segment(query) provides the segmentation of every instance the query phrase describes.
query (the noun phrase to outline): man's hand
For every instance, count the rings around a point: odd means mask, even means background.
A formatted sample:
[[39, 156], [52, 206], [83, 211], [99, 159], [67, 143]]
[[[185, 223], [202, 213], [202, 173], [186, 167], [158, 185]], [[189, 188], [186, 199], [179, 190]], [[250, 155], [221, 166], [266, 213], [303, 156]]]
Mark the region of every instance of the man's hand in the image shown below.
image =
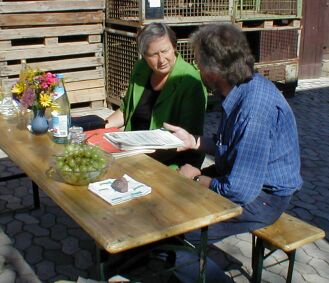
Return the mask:
[[192, 179], [196, 176], [197, 176], [201, 175], [201, 171], [197, 168], [189, 164], [184, 164], [178, 171], [179, 173], [190, 179]]
[[199, 180], [198, 183], [203, 186], [207, 188], [209, 188], [212, 178], [211, 178], [207, 176], [201, 175], [201, 171], [197, 168], [189, 164], [185, 164], [184, 166], [180, 167], [181, 168], [177, 171], [181, 174], [190, 179], [192, 179], [196, 176], [199, 176]]
[[184, 146], [176, 149], [178, 150], [176, 151], [182, 151], [190, 149], [198, 149], [197, 141], [196, 141], [195, 137], [187, 132], [187, 131], [180, 127], [174, 126], [170, 124], [166, 123], [163, 124], [164, 128], [165, 128], [170, 131], [176, 136], [184, 142]]

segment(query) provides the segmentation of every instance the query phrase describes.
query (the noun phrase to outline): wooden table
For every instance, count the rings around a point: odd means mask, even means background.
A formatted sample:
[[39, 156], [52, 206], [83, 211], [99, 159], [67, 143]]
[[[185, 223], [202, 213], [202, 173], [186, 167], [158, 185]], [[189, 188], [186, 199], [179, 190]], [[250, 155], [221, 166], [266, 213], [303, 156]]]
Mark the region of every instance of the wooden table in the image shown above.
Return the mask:
[[152, 187], [152, 193], [148, 195], [116, 206], [112, 206], [101, 199], [91, 192], [87, 190], [86, 186], [72, 186], [48, 177], [45, 172], [49, 167], [49, 161], [53, 155], [63, 150], [65, 146], [54, 143], [48, 134], [38, 136], [29, 132], [24, 128], [20, 128], [15, 121], [8, 121], [0, 117], [0, 147], [8, 156], [17, 165], [55, 202], [95, 240], [99, 245], [112, 254], [121, 252], [198, 229], [240, 215], [242, 208], [208, 189], [203, 188], [197, 183], [187, 179], [171, 169], [143, 154], [116, 160], [103, 178], [116, 178], [121, 176], [125, 173], [135, 179]]

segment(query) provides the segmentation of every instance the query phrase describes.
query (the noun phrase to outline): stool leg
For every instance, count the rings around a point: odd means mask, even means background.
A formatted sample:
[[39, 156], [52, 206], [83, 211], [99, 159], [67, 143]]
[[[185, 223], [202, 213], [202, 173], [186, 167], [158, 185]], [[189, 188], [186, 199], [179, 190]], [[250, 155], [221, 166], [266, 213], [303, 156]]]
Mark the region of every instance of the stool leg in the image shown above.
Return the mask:
[[263, 267], [264, 253], [265, 247], [264, 249], [263, 241], [257, 237], [255, 246], [253, 246], [252, 259], [252, 266], [253, 270], [252, 281], [254, 283], [260, 283], [261, 281], [262, 271]]
[[255, 253], [256, 245], [256, 236], [252, 235], [252, 260], [251, 265], [252, 263], [252, 267], [253, 271], [255, 268], [255, 266], [256, 262], [255, 264], [256, 257]]
[[289, 260], [289, 264], [287, 278], [286, 282], [289, 283], [291, 283], [293, 270], [294, 266], [296, 251], [295, 249], [294, 251], [293, 251], [289, 253], [287, 253]]
[[38, 187], [36, 183], [32, 181], [33, 197], [34, 204], [34, 208], [36, 209], [40, 208], [40, 204], [39, 191]]

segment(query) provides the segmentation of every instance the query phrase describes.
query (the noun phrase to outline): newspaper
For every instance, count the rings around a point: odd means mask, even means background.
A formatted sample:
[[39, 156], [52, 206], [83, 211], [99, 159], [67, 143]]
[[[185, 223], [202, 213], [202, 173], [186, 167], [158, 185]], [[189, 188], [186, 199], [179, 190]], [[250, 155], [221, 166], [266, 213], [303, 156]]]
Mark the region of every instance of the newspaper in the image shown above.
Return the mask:
[[116, 132], [120, 131], [116, 128], [102, 128], [100, 129], [93, 130], [87, 131], [85, 133], [87, 138], [86, 139], [86, 143], [94, 145], [99, 147], [103, 150], [109, 153], [115, 158], [120, 158], [128, 156], [131, 156], [143, 153], [152, 153], [156, 151], [152, 149], [144, 149], [128, 150], [130, 151], [120, 149], [110, 142], [105, 137], [105, 133]]
[[180, 147], [184, 146], [184, 142], [168, 131], [163, 129], [157, 129], [155, 130], [131, 131], [117, 132], [105, 133], [104, 136], [107, 140], [117, 147], [122, 150], [150, 149], [168, 149]]

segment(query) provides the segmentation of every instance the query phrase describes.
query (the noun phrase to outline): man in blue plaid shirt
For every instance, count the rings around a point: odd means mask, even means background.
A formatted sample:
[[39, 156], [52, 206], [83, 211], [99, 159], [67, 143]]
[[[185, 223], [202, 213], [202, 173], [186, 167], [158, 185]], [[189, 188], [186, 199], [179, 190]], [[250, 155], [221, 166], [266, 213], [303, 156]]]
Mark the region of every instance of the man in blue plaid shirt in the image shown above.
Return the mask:
[[214, 241], [231, 235], [254, 230], [272, 224], [282, 213], [288, 207], [291, 197], [295, 191], [301, 188], [302, 180], [300, 173], [300, 158], [297, 128], [293, 112], [285, 99], [272, 82], [260, 75], [254, 72], [254, 59], [251, 53], [247, 40], [240, 30], [229, 24], [211, 24], [202, 27], [191, 36], [196, 61], [200, 70], [203, 83], [216, 95], [224, 97], [221, 107], [222, 118], [215, 139], [193, 136], [181, 128], [167, 124], [163, 125], [184, 141], [185, 147], [177, 150], [195, 149], [204, 151], [215, 155], [215, 165], [202, 171], [188, 164], [181, 167], [179, 172], [185, 176], [194, 180], [243, 207], [243, 213], [234, 219], [211, 226], [208, 233], [209, 239]]

